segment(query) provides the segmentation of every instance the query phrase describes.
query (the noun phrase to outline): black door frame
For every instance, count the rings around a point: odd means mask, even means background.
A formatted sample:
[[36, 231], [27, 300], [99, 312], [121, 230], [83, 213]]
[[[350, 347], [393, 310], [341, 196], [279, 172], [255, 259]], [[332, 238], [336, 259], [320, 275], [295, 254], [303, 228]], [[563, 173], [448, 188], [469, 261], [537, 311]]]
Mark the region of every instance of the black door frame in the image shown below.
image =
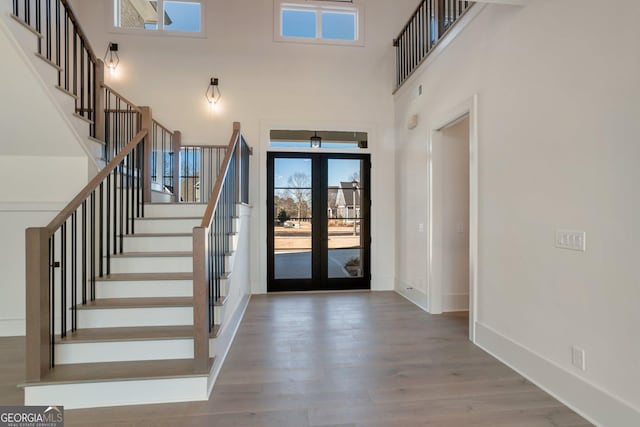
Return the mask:
[[[371, 289], [371, 184], [370, 173], [371, 167], [370, 154], [331, 153], [287, 152], [267, 152], [267, 292], [315, 291], [338, 290], [350, 290]], [[312, 279], [275, 279], [274, 226], [275, 221], [274, 202], [274, 168], [276, 158], [309, 158], [312, 162], [312, 267]], [[361, 255], [363, 272], [362, 277], [352, 278], [328, 278], [328, 220], [327, 209], [328, 199], [328, 172], [327, 167], [329, 159], [346, 159], [361, 160], [363, 163], [360, 180], [362, 188], [360, 190], [360, 229], [362, 249]]]

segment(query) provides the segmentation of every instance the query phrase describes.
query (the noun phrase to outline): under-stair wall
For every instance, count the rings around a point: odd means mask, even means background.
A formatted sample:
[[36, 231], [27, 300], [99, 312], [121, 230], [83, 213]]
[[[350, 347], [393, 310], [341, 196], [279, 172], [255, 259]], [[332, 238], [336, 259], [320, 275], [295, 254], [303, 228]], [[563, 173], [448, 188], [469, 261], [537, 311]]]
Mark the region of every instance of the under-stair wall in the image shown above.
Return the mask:
[[[0, 178], [4, 188], [0, 193], [0, 234], [4, 243], [0, 248], [0, 269], [2, 276], [0, 283], [0, 336], [16, 336], [25, 334], [25, 311], [24, 286], [25, 280], [24, 229], [29, 226], [45, 225], [87, 182], [90, 176], [96, 173], [97, 165], [89, 158], [68, 118], [64, 117], [58, 102], [46, 84], [36, 66], [22, 49], [10, 27], [9, 16], [11, 2], [0, 2], [0, 50], [3, 54], [2, 75], [0, 82], [0, 120], [2, 132], [0, 139]], [[36, 37], [24, 28], [24, 37], [32, 37], [35, 51]], [[52, 72], [51, 83], [56, 75]], [[44, 69], [51, 66], [43, 63]]]

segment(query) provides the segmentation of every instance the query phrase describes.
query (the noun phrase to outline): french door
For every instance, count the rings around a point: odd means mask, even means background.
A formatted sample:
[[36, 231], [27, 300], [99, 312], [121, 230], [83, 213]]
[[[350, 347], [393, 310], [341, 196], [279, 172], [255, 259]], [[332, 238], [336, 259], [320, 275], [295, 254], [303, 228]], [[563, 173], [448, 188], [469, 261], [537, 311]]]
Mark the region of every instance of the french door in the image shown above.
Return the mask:
[[268, 212], [267, 219], [268, 241], [268, 292], [293, 291], [370, 289], [370, 155], [354, 154], [304, 153], [272, 153], [268, 154]]

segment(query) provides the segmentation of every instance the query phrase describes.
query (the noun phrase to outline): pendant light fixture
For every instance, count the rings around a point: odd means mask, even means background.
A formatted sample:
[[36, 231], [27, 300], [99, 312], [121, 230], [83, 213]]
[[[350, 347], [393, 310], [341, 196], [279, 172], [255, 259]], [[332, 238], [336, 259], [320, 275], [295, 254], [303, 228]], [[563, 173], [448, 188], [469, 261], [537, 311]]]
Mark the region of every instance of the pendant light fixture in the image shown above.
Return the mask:
[[210, 83], [205, 93], [205, 96], [207, 100], [212, 107], [216, 105], [220, 101], [221, 95], [219, 88], [219, 78], [210, 77]]
[[311, 148], [320, 148], [321, 146], [322, 139], [321, 137], [317, 135], [317, 131], [315, 131], [313, 136], [310, 137], [310, 144]]
[[105, 53], [104, 60], [105, 65], [108, 67], [111, 73], [115, 73], [120, 60], [118, 54], [118, 44], [110, 42]]

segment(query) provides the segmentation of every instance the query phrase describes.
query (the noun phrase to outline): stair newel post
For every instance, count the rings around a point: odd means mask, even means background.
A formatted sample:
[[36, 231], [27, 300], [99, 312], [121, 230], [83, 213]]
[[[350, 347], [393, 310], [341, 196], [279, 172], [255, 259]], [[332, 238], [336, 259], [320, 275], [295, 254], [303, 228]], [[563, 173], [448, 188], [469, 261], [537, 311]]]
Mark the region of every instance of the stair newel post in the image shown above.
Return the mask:
[[50, 369], [51, 352], [50, 319], [49, 280], [49, 240], [46, 228], [27, 228], [26, 233], [26, 381], [39, 381]]
[[152, 129], [153, 125], [152, 120], [152, 112], [150, 107], [139, 107], [141, 118], [141, 130], [146, 130], [147, 133], [144, 139], [144, 168], [143, 185], [144, 189], [143, 194], [143, 203], [150, 203], [152, 198], [151, 185], [151, 176], [154, 166], [152, 163], [152, 142], [153, 134]]
[[180, 160], [181, 138], [181, 131], [174, 131], [172, 146], [173, 157], [172, 159], [173, 165], [173, 169], [172, 184], [173, 188], [174, 202], [179, 203], [181, 199], [180, 196]]
[[209, 371], [209, 323], [209, 290], [207, 273], [208, 235], [207, 227], [193, 227], [193, 299], [194, 333], [194, 372], [201, 373]]
[[[105, 142], [105, 96], [103, 88], [105, 83], [104, 62], [100, 59], [96, 59], [95, 66], [94, 94], [95, 98], [94, 111], [95, 138], [101, 141]], [[108, 153], [110, 147], [105, 147]]]

